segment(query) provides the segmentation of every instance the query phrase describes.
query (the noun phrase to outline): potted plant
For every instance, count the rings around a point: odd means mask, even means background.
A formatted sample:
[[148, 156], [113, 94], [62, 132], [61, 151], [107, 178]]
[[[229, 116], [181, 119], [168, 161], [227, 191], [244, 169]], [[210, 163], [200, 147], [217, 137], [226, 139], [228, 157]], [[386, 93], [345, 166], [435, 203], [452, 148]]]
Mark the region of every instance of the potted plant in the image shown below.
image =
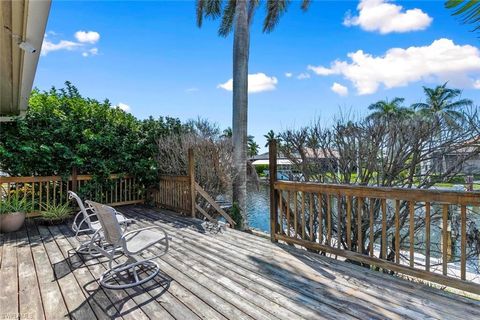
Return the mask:
[[30, 212], [31, 208], [31, 202], [24, 198], [20, 198], [18, 194], [14, 194], [9, 198], [5, 198], [0, 201], [0, 231], [5, 233], [19, 230], [23, 225], [25, 219], [26, 213]]
[[71, 217], [72, 210], [68, 203], [63, 204], [59, 204], [51, 205], [47, 207], [43, 207], [40, 216], [40, 221], [47, 224], [51, 224], [51, 225], [64, 223], [66, 221]]

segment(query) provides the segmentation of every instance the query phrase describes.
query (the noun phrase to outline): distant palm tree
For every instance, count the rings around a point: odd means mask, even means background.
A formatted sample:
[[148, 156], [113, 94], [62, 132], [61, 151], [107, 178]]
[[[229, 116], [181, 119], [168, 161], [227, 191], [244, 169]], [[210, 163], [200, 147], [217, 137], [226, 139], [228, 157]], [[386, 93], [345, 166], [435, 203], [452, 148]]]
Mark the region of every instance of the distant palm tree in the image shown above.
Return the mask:
[[230, 127], [226, 128], [223, 132], [221, 136], [223, 138], [232, 138], [233, 132], [232, 134], [232, 129], [233, 128]]
[[464, 114], [460, 111], [457, 110], [474, 105], [472, 101], [468, 99], [460, 99], [461, 94], [461, 90], [455, 89], [447, 88], [447, 82], [434, 88], [422, 87], [426, 96], [426, 101], [424, 102], [412, 104], [412, 107], [420, 114], [430, 118], [436, 121], [440, 124], [439, 128], [446, 127], [452, 129], [458, 128], [458, 120], [464, 119]]
[[[258, 0], [197, 0], [196, 7], [197, 24], [200, 28], [204, 18], [216, 19], [221, 17], [221, 23], [217, 33], [224, 38], [234, 31], [233, 50], [233, 122], [232, 126], [233, 154], [233, 163], [236, 173], [232, 183], [233, 201], [239, 207], [243, 222], [242, 229], [248, 229], [248, 224], [246, 212], [247, 144], [248, 93], [248, 68], [250, 36], [250, 26], [255, 12], [262, 2]], [[274, 30], [280, 18], [287, 10], [290, 0], [266, 0], [266, 14], [263, 25], [263, 32], [268, 33]], [[302, 0], [301, 8], [306, 11], [311, 0]]]
[[445, 7], [448, 9], [454, 10], [452, 15], [457, 16], [461, 16], [462, 23], [467, 24], [473, 24], [475, 28], [471, 31], [480, 31], [480, 1], [476, 0], [447, 0], [445, 3]]
[[254, 141], [252, 140], [248, 142], [248, 156], [251, 157], [258, 155], [259, 150], [260, 146]]
[[265, 147], [269, 147], [270, 143], [274, 140], [278, 140], [281, 138], [277, 136], [273, 130], [271, 130], [264, 135], [264, 137], [267, 141], [265, 145]]
[[[443, 129], [452, 130], [457, 130], [459, 126], [458, 122], [464, 118], [464, 114], [457, 110], [466, 107], [470, 106], [474, 103], [468, 99], [460, 99], [461, 90], [447, 88], [447, 82], [434, 88], [422, 87], [426, 96], [426, 102], [412, 104], [412, 107], [421, 115], [431, 120], [436, 122], [438, 130], [435, 133], [437, 141], [432, 141], [432, 146], [440, 144], [443, 139], [442, 134], [447, 131]], [[447, 168], [446, 159], [444, 152], [440, 152], [442, 155], [442, 165], [444, 171]]]
[[405, 118], [413, 112], [409, 109], [401, 106], [404, 102], [404, 98], [399, 98], [397, 97], [390, 101], [386, 100], [381, 100], [377, 102], [370, 105], [368, 109], [374, 111], [366, 119], [382, 119], [389, 120], [401, 118]]

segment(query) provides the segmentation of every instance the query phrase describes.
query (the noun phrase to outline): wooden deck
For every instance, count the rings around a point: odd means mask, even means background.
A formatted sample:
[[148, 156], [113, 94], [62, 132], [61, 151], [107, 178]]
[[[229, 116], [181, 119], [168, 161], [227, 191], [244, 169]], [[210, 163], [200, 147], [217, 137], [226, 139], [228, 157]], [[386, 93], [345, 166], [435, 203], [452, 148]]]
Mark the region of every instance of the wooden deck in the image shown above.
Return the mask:
[[198, 221], [141, 206], [121, 206], [118, 210], [138, 221], [132, 228], [156, 224], [164, 226], [172, 237], [171, 249], [167, 255], [157, 260], [162, 270], [161, 274], [154, 280], [140, 288], [124, 290], [107, 290], [98, 286], [97, 280], [106, 267], [105, 259], [83, 259], [72, 250], [78, 243], [67, 225], [43, 226], [30, 221], [23, 230], [16, 233], [0, 235], [0, 319], [53, 319], [62, 318], [83, 319], [293, 319], [351, 318], [366, 319], [404, 319], [408, 318], [469, 319], [480, 318], [480, 303], [425, 286], [406, 281], [347, 263], [324, 257], [280, 244], [272, 244], [269, 240], [232, 230], [216, 234], [205, 231]]

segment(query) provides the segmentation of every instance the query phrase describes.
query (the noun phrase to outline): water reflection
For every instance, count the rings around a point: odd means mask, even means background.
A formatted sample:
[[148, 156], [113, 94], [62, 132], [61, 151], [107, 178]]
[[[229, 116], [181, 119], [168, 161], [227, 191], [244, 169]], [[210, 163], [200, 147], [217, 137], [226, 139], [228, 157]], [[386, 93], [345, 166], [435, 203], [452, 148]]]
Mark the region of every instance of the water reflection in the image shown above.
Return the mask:
[[247, 215], [248, 213], [250, 227], [266, 232], [269, 232], [269, 194], [269, 190], [268, 185], [263, 183], [258, 186], [253, 185], [249, 185], [247, 191]]

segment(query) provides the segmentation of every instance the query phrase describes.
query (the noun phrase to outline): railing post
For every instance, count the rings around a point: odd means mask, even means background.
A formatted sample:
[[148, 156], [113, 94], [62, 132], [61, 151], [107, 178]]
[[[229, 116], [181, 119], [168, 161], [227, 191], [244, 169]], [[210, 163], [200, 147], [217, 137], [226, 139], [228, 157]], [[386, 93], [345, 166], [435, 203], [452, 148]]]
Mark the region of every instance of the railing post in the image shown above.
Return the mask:
[[195, 170], [194, 153], [193, 148], [189, 148], [188, 151], [188, 172], [189, 184], [190, 196], [191, 214], [192, 218], [195, 218], [196, 191], [195, 188]]
[[276, 238], [277, 228], [278, 212], [277, 207], [278, 203], [277, 194], [275, 191], [275, 182], [277, 179], [277, 149], [276, 140], [271, 140], [269, 143], [269, 168], [270, 190], [270, 236], [272, 242], [277, 242]]
[[74, 192], [77, 192], [77, 169], [78, 168], [74, 167], [72, 169], [71, 179], [72, 183], [72, 188], [70, 189]]

